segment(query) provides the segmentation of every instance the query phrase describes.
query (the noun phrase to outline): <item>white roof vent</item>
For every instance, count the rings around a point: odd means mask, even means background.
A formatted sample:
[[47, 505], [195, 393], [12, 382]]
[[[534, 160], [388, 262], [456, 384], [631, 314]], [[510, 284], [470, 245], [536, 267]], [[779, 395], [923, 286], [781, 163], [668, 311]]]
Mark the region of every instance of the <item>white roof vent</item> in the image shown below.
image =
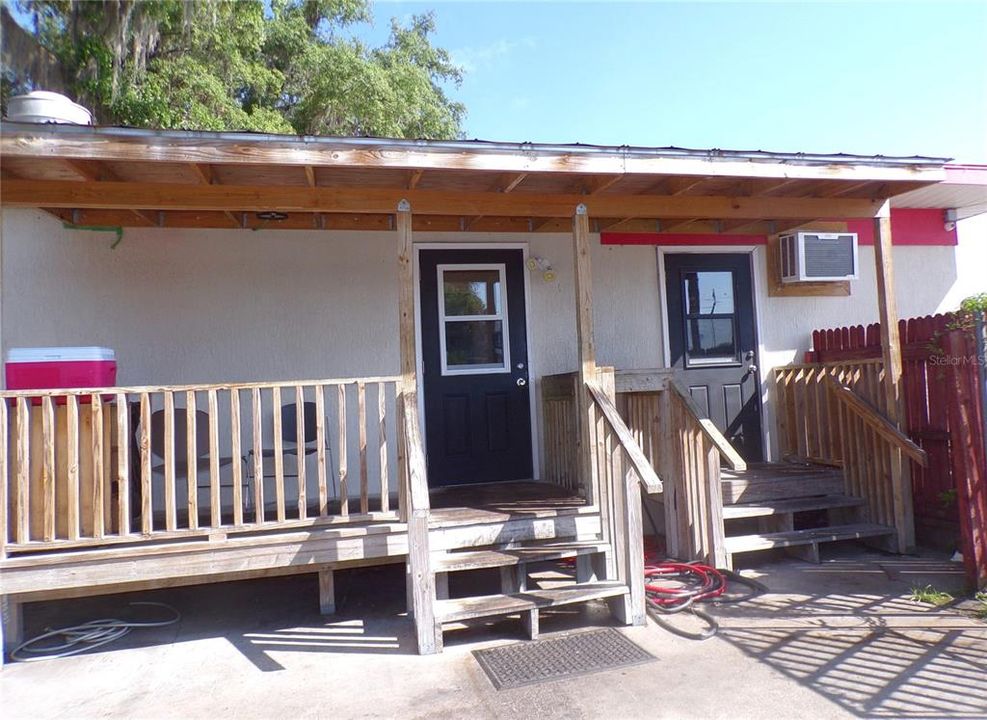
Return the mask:
[[7, 119], [13, 122], [36, 123], [57, 123], [83, 125], [91, 125], [93, 119], [90, 111], [61, 94], [47, 91], [34, 91], [24, 95], [14, 96], [9, 99]]

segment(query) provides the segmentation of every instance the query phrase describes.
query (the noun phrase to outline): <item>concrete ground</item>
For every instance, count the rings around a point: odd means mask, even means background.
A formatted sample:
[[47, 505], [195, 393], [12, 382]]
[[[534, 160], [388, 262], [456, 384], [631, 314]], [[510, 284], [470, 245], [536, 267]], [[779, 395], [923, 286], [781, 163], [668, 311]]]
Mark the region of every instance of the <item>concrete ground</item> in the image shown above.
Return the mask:
[[[395, 566], [343, 572], [337, 581], [338, 615], [327, 619], [317, 614], [316, 576], [262, 580], [52, 603], [25, 608], [28, 634], [93, 618], [120, 616], [129, 601], [150, 599], [170, 603], [183, 613], [179, 625], [135, 631], [109, 648], [60, 660], [8, 664], [0, 675], [0, 705], [4, 719], [85, 718], [591, 718], [987, 718], [987, 625], [961, 605], [933, 609], [907, 599], [912, 587], [930, 584], [949, 591], [962, 585], [958, 566], [935, 558], [893, 558], [852, 547], [831, 551], [821, 566], [783, 558], [744, 571], [766, 585], [770, 592], [745, 603], [712, 608], [722, 627], [716, 638], [701, 642], [680, 638], [655, 624], [621, 631], [655, 656], [656, 662], [511, 690], [496, 691], [470, 653], [475, 649], [519, 641], [521, 624], [514, 618], [447, 632], [445, 653], [425, 658], [414, 654], [410, 622], [403, 616], [403, 569]], [[611, 621], [602, 606], [565, 610], [543, 617], [542, 633], [561, 631], [584, 619], [603, 626]], [[693, 619], [676, 615], [671, 621], [682, 628], [697, 629]]]

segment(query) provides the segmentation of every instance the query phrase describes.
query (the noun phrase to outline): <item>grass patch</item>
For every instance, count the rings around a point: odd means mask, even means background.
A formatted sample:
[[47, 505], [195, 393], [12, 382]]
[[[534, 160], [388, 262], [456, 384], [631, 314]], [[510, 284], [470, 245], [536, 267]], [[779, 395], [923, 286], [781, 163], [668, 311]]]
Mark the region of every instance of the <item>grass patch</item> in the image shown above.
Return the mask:
[[987, 620], [987, 591], [981, 591], [974, 596], [974, 600], [979, 604], [974, 608], [974, 613], [976, 617], [982, 620]]
[[[953, 602], [954, 596], [947, 592], [938, 590], [931, 585], [913, 588], [909, 597], [912, 601], [935, 606], [943, 606]], [[987, 612], [987, 606], [984, 611]]]

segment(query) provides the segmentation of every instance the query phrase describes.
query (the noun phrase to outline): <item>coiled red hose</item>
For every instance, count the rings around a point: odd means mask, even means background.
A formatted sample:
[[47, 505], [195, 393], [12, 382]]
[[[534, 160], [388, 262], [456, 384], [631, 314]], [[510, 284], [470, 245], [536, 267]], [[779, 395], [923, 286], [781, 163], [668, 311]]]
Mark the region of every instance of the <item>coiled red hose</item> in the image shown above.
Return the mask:
[[[728, 570], [719, 569], [696, 562], [682, 562], [665, 559], [664, 550], [653, 537], [646, 537], [645, 542], [645, 593], [647, 606], [655, 621], [669, 631], [686, 638], [704, 640], [716, 635], [718, 627], [716, 619], [695, 605], [706, 601], [716, 604], [743, 602], [767, 590], [760, 583]], [[691, 632], [676, 624], [670, 623], [668, 616], [686, 610], [703, 621], [707, 627], [699, 632]], [[723, 597], [728, 590], [729, 583], [747, 587], [746, 594]]]
[[671, 562], [645, 566], [645, 591], [648, 604], [661, 612], [675, 612], [683, 610], [694, 603], [718, 597], [726, 591], [727, 581], [723, 574], [714, 567], [698, 564]]

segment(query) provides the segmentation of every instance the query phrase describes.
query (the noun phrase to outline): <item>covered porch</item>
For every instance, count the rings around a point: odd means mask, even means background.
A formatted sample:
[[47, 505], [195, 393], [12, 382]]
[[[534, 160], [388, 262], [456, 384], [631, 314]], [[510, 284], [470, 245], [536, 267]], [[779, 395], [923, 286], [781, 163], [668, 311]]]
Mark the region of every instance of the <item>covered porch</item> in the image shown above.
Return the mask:
[[[409, 611], [414, 615], [420, 652], [440, 650], [442, 622], [492, 612], [520, 612], [534, 636], [540, 606], [607, 597], [615, 614], [629, 624], [644, 621], [641, 491], [661, 497], [670, 554], [725, 563], [720, 464], [742, 470], [746, 462], [662, 369], [643, 361], [609, 367], [625, 350], [613, 350], [598, 364], [598, 337], [605, 334], [621, 347], [641, 342], [633, 311], [619, 302], [620, 274], [593, 275], [602, 251], [590, 237], [601, 230], [777, 234], [812, 222], [873, 218], [882, 318], [894, 319], [887, 197], [938, 181], [939, 164], [919, 158], [878, 160], [644, 149], [415, 142], [158, 132], [4, 124], [1, 144], [4, 211], [27, 208], [46, 214], [16, 219], [20, 232], [59, 233], [102, 245], [101, 254], [63, 274], [103, 278], [132, 239], [176, 282], [195, 270], [163, 262], [169, 247], [180, 253], [183, 235], [248, 244], [269, 231], [275, 240], [256, 257], [231, 252], [212, 261], [233, 271], [252, 262], [249, 285], [222, 285], [224, 314], [205, 336], [187, 297], [158, 293], [155, 304], [175, 303], [190, 314], [130, 318], [128, 328], [143, 326], [143, 362], [170, 379], [143, 376], [115, 387], [4, 392], [0, 412], [0, 545], [7, 635], [17, 637], [18, 603], [75, 595], [291, 573], [319, 572], [323, 610], [333, 608], [333, 569], [354, 565], [407, 562]], [[529, 474], [495, 486], [430, 483], [432, 432], [444, 419], [427, 411], [430, 375], [424, 360], [418, 248], [445, 245], [468, 249], [525, 246], [528, 368], [503, 367], [530, 410]], [[282, 230], [308, 233], [330, 272], [336, 246], [342, 270], [296, 305], [277, 302], [276, 285], [312, 281], [297, 264], [280, 273], [282, 257], [309, 253]], [[444, 597], [447, 573], [481, 567], [506, 567], [502, 595], [470, 603]], [[527, 561], [576, 556], [578, 581], [567, 596], [526, 588]], [[28, 317], [6, 315], [6, 347], [33, 337]], [[243, 377], [263, 353], [279, 358], [275, 377]], [[886, 342], [886, 392], [895, 393], [895, 341]], [[310, 329], [314, 307], [333, 318], [333, 337]], [[217, 355], [203, 383], [193, 376], [198, 354]], [[154, 267], [143, 267], [145, 287], [158, 292]], [[173, 341], [156, 340], [153, 319]], [[5, 273], [26, 274], [31, 266], [9, 266]], [[141, 256], [130, 253], [131, 271], [141, 267]], [[255, 301], [265, 314], [250, 323]], [[138, 282], [123, 300], [141, 297]], [[198, 328], [181, 343], [182, 326]]]

